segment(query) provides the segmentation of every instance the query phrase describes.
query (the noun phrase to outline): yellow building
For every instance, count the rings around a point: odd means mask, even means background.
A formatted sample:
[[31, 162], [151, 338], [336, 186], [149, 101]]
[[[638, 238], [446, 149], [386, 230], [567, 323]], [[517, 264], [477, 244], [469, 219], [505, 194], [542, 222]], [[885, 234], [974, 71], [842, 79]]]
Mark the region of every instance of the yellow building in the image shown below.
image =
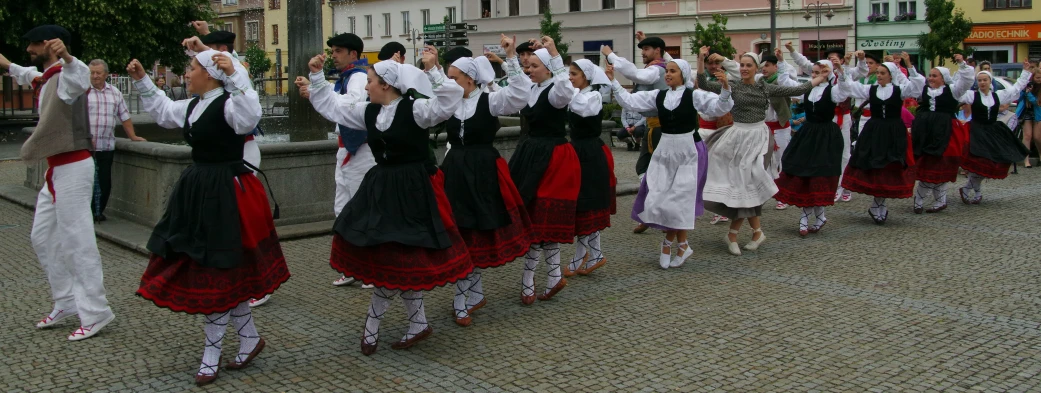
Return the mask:
[[1028, 58], [1035, 60], [1041, 59], [1041, 12], [1032, 8], [1032, 0], [954, 0], [956, 6], [964, 11], [966, 17], [971, 19], [973, 23], [972, 35], [964, 41], [964, 45], [975, 49], [973, 57], [979, 61], [985, 60], [994, 63], [1020, 63]]
[[[285, 80], [281, 82], [282, 95], [291, 86], [295, 76], [284, 74], [289, 58], [288, 53], [287, 4], [288, 0], [267, 0], [264, 12], [265, 34], [265, 43], [264, 48], [272, 62], [272, 71], [268, 78], [278, 77]], [[333, 35], [332, 11], [331, 3], [324, 0], [312, 0], [322, 2], [322, 27], [323, 43], [325, 38]], [[275, 94], [278, 90], [275, 83], [270, 82], [265, 84], [265, 89], [268, 94]], [[282, 68], [280, 72], [275, 69], [279, 59], [279, 52], [281, 56]]]

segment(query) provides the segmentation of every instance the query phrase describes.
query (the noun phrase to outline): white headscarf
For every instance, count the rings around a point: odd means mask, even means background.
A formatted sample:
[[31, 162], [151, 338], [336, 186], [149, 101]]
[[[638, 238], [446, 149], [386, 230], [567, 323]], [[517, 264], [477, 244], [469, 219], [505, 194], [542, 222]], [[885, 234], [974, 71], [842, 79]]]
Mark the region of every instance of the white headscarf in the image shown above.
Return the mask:
[[907, 76], [902, 73], [896, 63], [890, 62], [885, 62], [881, 64], [883, 64], [891, 74], [891, 84], [896, 85], [902, 85], [904, 81], [908, 80]]
[[941, 75], [943, 79], [945, 84], [949, 84], [953, 83], [953, 79], [951, 76], [949, 69], [945, 67], [935, 67]]
[[409, 64], [403, 64], [395, 62], [391, 60], [385, 60], [377, 63], [373, 66], [375, 73], [387, 83], [396, 88], [403, 94], [407, 94], [409, 90], [414, 90], [418, 93], [428, 98], [434, 97], [432, 86], [426, 74], [421, 70]]
[[550, 66], [550, 62], [552, 57], [546, 48], [541, 48], [533, 52], [548, 70]]
[[681, 72], [683, 84], [686, 88], [693, 89], [695, 85], [691, 76], [692, 73], [690, 64], [686, 61], [681, 59], [674, 59], [669, 62], [677, 64]]
[[580, 59], [573, 62], [576, 65], [582, 70], [587, 80], [590, 84], [590, 86], [601, 85], [609, 85], [611, 84], [603, 69], [586, 59]]
[[475, 58], [467, 57], [461, 57], [450, 65], [455, 67], [474, 80], [477, 85], [482, 86], [494, 80], [495, 76], [495, 72], [491, 64], [485, 56], [480, 56]]
[[825, 59], [821, 59], [816, 62], [818, 66], [819, 65], [828, 69], [829, 70], [828, 75], [828, 81], [831, 82], [835, 79], [834, 69], [834, 64], [829, 60]]
[[229, 78], [224, 71], [218, 68], [213, 61], [213, 55], [221, 54], [229, 58], [232, 62], [237, 72], [241, 72], [245, 75], [248, 72], [238, 59], [237, 59], [229, 53], [215, 50], [209, 50], [196, 54], [194, 57], [213, 79], [217, 80], [227, 85]]

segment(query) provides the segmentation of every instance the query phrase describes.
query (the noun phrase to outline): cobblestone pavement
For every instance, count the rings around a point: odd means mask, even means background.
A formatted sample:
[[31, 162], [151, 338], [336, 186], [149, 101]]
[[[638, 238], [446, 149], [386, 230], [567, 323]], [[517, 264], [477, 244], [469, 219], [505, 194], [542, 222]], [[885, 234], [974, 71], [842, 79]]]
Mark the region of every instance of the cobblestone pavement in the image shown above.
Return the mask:
[[[513, 263], [484, 274], [488, 306], [476, 313], [473, 326], [461, 329], [451, 321], [451, 288], [440, 288], [427, 295], [426, 310], [434, 331], [432, 338], [407, 351], [393, 351], [389, 344], [408, 327], [401, 302], [393, 302], [384, 321], [379, 352], [368, 358], [359, 353], [359, 342], [370, 291], [329, 285], [338, 275], [328, 266], [329, 237], [283, 242], [293, 278], [254, 314], [261, 334], [269, 341], [265, 351], [246, 371], [223, 371], [217, 382], [201, 390], [216, 391], [788, 391], [1041, 391], [1041, 280], [1039, 276], [1041, 171], [1026, 170], [1005, 180], [984, 182], [984, 204], [971, 207], [961, 204], [954, 190], [949, 209], [939, 214], [913, 216], [910, 200], [892, 201], [889, 224], [874, 226], [865, 212], [870, 200], [862, 194], [829, 210], [830, 223], [820, 234], [801, 239], [796, 235], [798, 210], [775, 211], [769, 204], [763, 220], [767, 239], [760, 251], [733, 258], [725, 252], [723, 225], [712, 226], [704, 216], [689, 240], [696, 253], [684, 267], [663, 271], [655, 265], [659, 234], [633, 235], [628, 213], [633, 197], [619, 198], [620, 215], [603, 235], [608, 264], [590, 277], [576, 277], [555, 299], [524, 308], [519, 302], [521, 263]], [[0, 200], [0, 305], [0, 389], [7, 391], [177, 391], [192, 389], [204, 342], [201, 317], [169, 312], [133, 295], [147, 257], [100, 241], [108, 295], [118, 319], [95, 338], [75, 343], [64, 340], [76, 323], [68, 320], [55, 329], [38, 331], [32, 325], [50, 310], [49, 288], [29, 243], [32, 212]], [[19, 162], [0, 163], [0, 177], [4, 183], [20, 182], [24, 172]], [[631, 173], [632, 154], [618, 148], [620, 174]], [[229, 334], [225, 353], [238, 347], [233, 334]], [[746, 226], [741, 235], [743, 243], [751, 236]], [[563, 246], [565, 260], [574, 248]]]

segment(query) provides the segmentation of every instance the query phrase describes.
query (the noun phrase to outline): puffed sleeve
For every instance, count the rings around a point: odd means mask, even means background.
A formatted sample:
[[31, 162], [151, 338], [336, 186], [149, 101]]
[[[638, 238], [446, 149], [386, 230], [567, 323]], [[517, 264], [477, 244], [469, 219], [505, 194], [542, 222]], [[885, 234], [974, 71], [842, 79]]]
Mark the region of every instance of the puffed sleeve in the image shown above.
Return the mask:
[[317, 78], [312, 73], [311, 78], [312, 83], [309, 88], [310, 96], [310, 101], [318, 113], [328, 120], [347, 127], [355, 129], [365, 129], [364, 119], [365, 109], [368, 103], [364, 101], [355, 101], [351, 102], [346, 99], [342, 99], [340, 94], [333, 91], [332, 84], [325, 80], [324, 75]]
[[910, 67], [908, 70], [908, 75], [906, 80], [901, 80], [900, 87], [902, 98], [918, 98], [922, 93], [927, 79], [916, 71], [915, 67]]
[[955, 83], [951, 86], [952, 94], [956, 97], [962, 96], [967, 91], [971, 88], [975, 78], [975, 69], [964, 62], [958, 64], [959, 68], [953, 78]]
[[732, 111], [734, 101], [730, 99], [731, 91], [727, 89], [718, 94], [712, 93], [700, 90], [693, 90], [693, 100], [695, 109], [700, 113], [710, 117], [721, 117]]
[[870, 89], [872, 85], [863, 84], [851, 80], [848, 75], [843, 75], [842, 79], [840, 82], [841, 87], [846, 93], [850, 97], [862, 100], [868, 100], [870, 95]]
[[182, 128], [187, 114], [187, 109], [192, 99], [188, 99], [173, 101], [160, 91], [156, 87], [150, 78], [146, 76], [140, 80], [134, 80], [134, 85], [140, 94], [141, 103], [144, 110], [149, 113], [159, 126], [165, 128]]
[[426, 72], [433, 86], [434, 97], [427, 99], [418, 99], [413, 106], [413, 114], [417, 125], [426, 128], [432, 127], [450, 118], [461, 105], [464, 92], [462, 87], [453, 80], [445, 78], [440, 72]]
[[588, 117], [598, 115], [603, 107], [602, 101], [602, 97], [599, 91], [594, 90], [583, 93], [576, 93], [569, 106], [570, 110], [583, 117]]
[[70, 105], [74, 103], [77, 98], [85, 93], [90, 87], [90, 71], [88, 66], [78, 59], [74, 58], [72, 62], [65, 63], [62, 67], [62, 71], [59, 77], [60, 82], [57, 88], [57, 95], [65, 103]]
[[550, 61], [554, 84], [549, 93], [549, 102], [554, 108], [561, 109], [570, 104], [571, 100], [574, 95], [576, 90], [571, 83], [568, 74], [567, 67], [564, 66], [562, 58], [558, 55]]
[[1024, 70], [1011, 89], [1000, 90], [996, 92], [1001, 104], [1007, 104], [1016, 100], [1021, 92], [1029, 82], [1033, 74]]
[[31, 86], [33, 80], [38, 77], [40, 77], [44, 74], [38, 71], [36, 67], [25, 67], [12, 63], [9, 67], [8, 72], [14, 80], [16, 84], [23, 86]]
[[635, 64], [620, 56], [612, 52], [608, 57], [609, 64], [612, 64], [617, 72], [637, 84], [653, 84], [657, 82], [660, 76], [659, 70], [655, 67], [650, 67], [642, 69], [638, 69]]
[[251, 133], [259, 122], [262, 114], [262, 108], [260, 104], [258, 93], [254, 90], [247, 74], [243, 71], [237, 71], [229, 77], [224, 87], [231, 95], [225, 103], [225, 120], [235, 130], [236, 134], [243, 135]]
[[617, 80], [612, 81], [612, 87], [615, 95], [615, 99], [622, 108], [629, 110], [639, 112], [655, 111], [657, 108], [655, 100], [659, 92], [658, 90], [634, 92], [630, 93], [623, 88]]
[[530, 94], [532, 82], [522, 71], [516, 57], [511, 57], [506, 60], [504, 64], [509, 80], [508, 86], [497, 91], [489, 93], [489, 110], [493, 116], [499, 116], [517, 113], [521, 109], [527, 105], [527, 100]]

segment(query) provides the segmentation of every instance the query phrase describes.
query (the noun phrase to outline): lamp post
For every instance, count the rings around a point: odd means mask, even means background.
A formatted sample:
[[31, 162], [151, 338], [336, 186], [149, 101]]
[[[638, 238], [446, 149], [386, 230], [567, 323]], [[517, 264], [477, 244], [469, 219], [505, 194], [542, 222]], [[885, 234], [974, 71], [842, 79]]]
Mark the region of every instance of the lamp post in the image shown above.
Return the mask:
[[[409, 31], [408, 37], [406, 37], [406, 41], [412, 43], [413, 62], [414, 66], [418, 58], [416, 57], [417, 51], [417, 45], [423, 40], [423, 35], [421, 31], [413, 28], [412, 27]], [[421, 44], [419, 48], [424, 48]], [[411, 27], [410, 22], [409, 25]]]
[[[805, 9], [806, 11], [803, 17], [807, 22], [812, 18], [815, 18], [815, 22], [817, 31], [817, 60], [821, 60], [820, 30], [822, 19], [821, 20], [822, 13], [822, 9], [827, 8], [827, 12], [823, 15], [829, 20], [835, 15], [832, 11], [830, 3], [817, 1], [806, 5]], [[813, 11], [813, 15], [811, 15], [811, 11]]]

